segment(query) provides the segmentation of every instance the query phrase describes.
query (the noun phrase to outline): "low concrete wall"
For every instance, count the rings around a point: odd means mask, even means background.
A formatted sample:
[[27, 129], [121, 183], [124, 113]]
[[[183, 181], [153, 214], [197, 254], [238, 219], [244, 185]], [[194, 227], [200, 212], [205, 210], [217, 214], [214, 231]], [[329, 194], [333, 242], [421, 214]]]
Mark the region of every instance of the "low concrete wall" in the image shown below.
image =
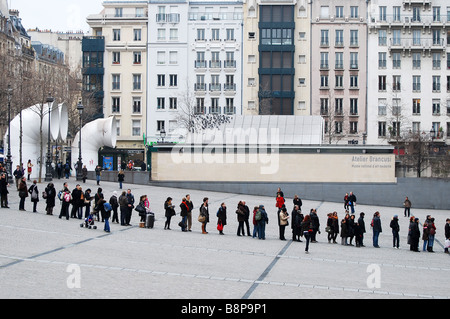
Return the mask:
[[434, 209], [441, 209], [446, 210], [450, 208], [450, 180], [433, 179], [399, 178], [396, 183], [377, 184], [355, 183], [258, 183], [232, 182], [221, 183], [207, 182], [151, 182], [150, 184], [156, 186], [191, 189], [263, 196], [275, 196], [277, 188], [281, 187], [286, 197], [291, 199], [296, 193], [301, 199], [343, 203], [343, 198], [346, 192], [352, 191], [357, 197], [357, 203], [367, 205], [395, 207], [403, 207], [403, 201], [407, 195], [411, 201], [413, 208]]
[[[410, 198], [413, 208], [432, 209], [439, 209], [446, 210], [450, 209], [450, 179], [418, 178], [397, 178], [397, 183], [379, 183], [375, 184], [365, 183], [286, 183], [266, 182], [262, 183], [252, 182], [214, 182], [192, 181], [150, 181], [150, 172], [125, 171], [125, 183], [131, 184], [190, 189], [219, 192], [243, 194], [262, 196], [274, 196], [278, 187], [282, 189], [287, 198], [292, 198], [297, 193], [302, 199], [343, 203], [343, 198], [346, 192], [353, 191], [357, 197], [357, 203], [368, 205], [396, 207], [402, 207], [406, 195]], [[117, 182], [117, 172], [102, 171], [102, 181]], [[95, 181], [95, 172], [89, 172], [87, 177]]]

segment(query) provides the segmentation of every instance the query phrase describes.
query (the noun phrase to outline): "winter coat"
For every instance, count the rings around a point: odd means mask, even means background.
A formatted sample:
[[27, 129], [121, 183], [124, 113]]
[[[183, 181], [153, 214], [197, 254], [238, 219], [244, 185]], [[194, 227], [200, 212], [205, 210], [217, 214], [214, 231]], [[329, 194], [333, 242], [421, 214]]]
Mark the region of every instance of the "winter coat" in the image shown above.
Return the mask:
[[383, 232], [382, 231], [381, 221], [380, 218], [377, 216], [375, 216], [373, 219], [373, 231]]
[[279, 214], [280, 224], [281, 226], [285, 226], [289, 224], [288, 222], [288, 218], [289, 218], [288, 214], [282, 210], [282, 212], [281, 210]]
[[420, 237], [420, 231], [419, 226], [417, 222], [412, 222], [410, 225], [410, 236], [411, 240], [413, 240], [418, 241]]
[[[34, 202], [39, 202], [39, 192], [36, 184], [32, 184], [28, 190], [28, 192], [31, 196], [31, 201]], [[35, 194], [33, 197], [33, 193]]]
[[398, 232], [400, 231], [400, 227], [398, 222], [398, 218], [393, 218], [390, 223], [390, 228], [391, 226], [393, 233], [394, 231]]
[[1, 180], [0, 178], [0, 194], [3, 195], [7, 195], [9, 193], [7, 187], [8, 183], [6, 178], [2, 178]]
[[170, 217], [175, 215], [176, 214], [174, 208], [174, 206], [172, 205], [168, 205], [170, 204], [166, 201], [164, 204], [165, 213], [165, 217]]
[[243, 206], [244, 205], [238, 205], [236, 212], [237, 217], [237, 221], [240, 222], [245, 221], [245, 210]]
[[346, 238], [344, 237], [348, 237], [347, 224], [345, 220], [342, 220], [341, 223], [341, 237]]
[[220, 207], [217, 213], [218, 220], [218, 224], [220, 223], [225, 226], [226, 225], [227, 225], [226, 221], [227, 217], [226, 212], [226, 207]]
[[48, 187], [48, 185], [45, 189], [45, 191], [47, 195], [46, 201], [47, 207], [54, 207], [55, 205], [56, 189], [53, 187]]
[[365, 224], [364, 218], [363, 217], [359, 217], [358, 222], [359, 225], [362, 233], [366, 233]]
[[204, 216], [205, 218], [205, 219], [204, 223], [208, 223], [209, 221], [209, 207], [204, 205], [203, 203], [200, 208], [200, 216]]
[[27, 182], [21, 181], [19, 185], [19, 189], [18, 187], [19, 192], [19, 196], [20, 198], [24, 198], [28, 197], [28, 191], [26, 183]]
[[182, 201], [182, 203], [180, 205], [181, 211], [180, 215], [182, 216], [180, 217], [184, 217], [188, 216], [188, 214], [189, 210], [190, 212], [189, 207], [186, 201]]
[[277, 197], [276, 200], [276, 207], [278, 208], [282, 208], [285, 202], [284, 198], [280, 196], [281, 197]]
[[118, 200], [116, 196], [114, 195], [113, 194], [110, 198], [109, 202], [113, 210], [117, 210], [117, 209], [119, 206]]

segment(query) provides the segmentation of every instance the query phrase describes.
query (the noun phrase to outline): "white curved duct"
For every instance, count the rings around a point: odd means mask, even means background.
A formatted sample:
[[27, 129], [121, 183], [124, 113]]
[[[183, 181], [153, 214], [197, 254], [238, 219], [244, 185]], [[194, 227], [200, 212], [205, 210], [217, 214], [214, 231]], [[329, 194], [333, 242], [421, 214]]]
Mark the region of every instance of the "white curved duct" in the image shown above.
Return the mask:
[[[37, 178], [39, 174], [40, 147], [41, 143], [40, 138], [40, 119], [42, 113], [42, 141], [43, 171], [40, 177], [45, 177], [45, 165], [48, 147], [47, 146], [49, 131], [48, 116], [49, 118], [49, 106], [46, 102], [41, 110], [40, 104], [34, 105], [22, 111], [22, 161], [26, 173], [28, 160], [30, 160], [33, 166], [31, 178]], [[50, 129], [51, 139], [55, 140], [59, 136], [64, 142], [67, 136], [68, 122], [68, 113], [66, 104], [63, 103], [56, 107], [56, 102], [51, 103], [50, 124]], [[14, 171], [17, 165], [20, 165], [20, 113], [11, 122], [11, 138], [12, 171]], [[6, 130], [4, 141], [6, 141], [5, 146], [5, 155], [7, 150], [8, 136], [8, 130]]]
[[[81, 142], [82, 162], [86, 167], [88, 171], [94, 171], [96, 166], [103, 163], [98, 163], [98, 152], [101, 147], [108, 147], [115, 148], [117, 139], [117, 123], [115, 117], [113, 116], [105, 119], [98, 119], [87, 124], [81, 129]], [[79, 131], [73, 141], [71, 151], [72, 165], [73, 169], [78, 160], [79, 156]], [[76, 176], [76, 171], [75, 169], [71, 172]]]

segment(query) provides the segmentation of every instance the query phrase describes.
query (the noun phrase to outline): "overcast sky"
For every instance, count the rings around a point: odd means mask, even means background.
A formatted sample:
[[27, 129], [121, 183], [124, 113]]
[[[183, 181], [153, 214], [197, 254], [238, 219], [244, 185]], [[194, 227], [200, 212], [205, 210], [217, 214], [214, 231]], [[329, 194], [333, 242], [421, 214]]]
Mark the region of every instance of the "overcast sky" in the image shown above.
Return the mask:
[[19, 10], [25, 29], [33, 29], [37, 27], [40, 29], [50, 29], [53, 31], [73, 31], [82, 30], [86, 32], [90, 30], [86, 22], [86, 17], [91, 14], [98, 14], [102, 9], [102, 5], [103, 0], [8, 0], [9, 8], [15, 9]]

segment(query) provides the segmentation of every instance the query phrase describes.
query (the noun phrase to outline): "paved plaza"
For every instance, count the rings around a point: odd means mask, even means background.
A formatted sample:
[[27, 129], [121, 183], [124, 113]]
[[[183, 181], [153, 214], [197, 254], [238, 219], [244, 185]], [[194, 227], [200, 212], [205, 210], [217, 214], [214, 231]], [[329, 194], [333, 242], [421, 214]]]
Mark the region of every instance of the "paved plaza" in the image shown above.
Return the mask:
[[[53, 216], [44, 215], [45, 202], [41, 197], [37, 214], [32, 212], [32, 204], [28, 198], [25, 206], [26, 212], [18, 210], [18, 192], [12, 186], [9, 196], [10, 209], [0, 209], [0, 298], [95, 298], [218, 299], [343, 298], [359, 299], [374, 298], [450, 298], [449, 279], [450, 271], [449, 256], [443, 252], [445, 218], [450, 217], [450, 211], [412, 209], [412, 213], [422, 221], [429, 214], [436, 218], [437, 232], [434, 253], [410, 251], [406, 242], [409, 219], [404, 217], [401, 206], [394, 208], [357, 205], [357, 216], [362, 211], [366, 213], [365, 247], [359, 248], [341, 245], [328, 243], [325, 231], [327, 213], [337, 211], [341, 220], [344, 216], [343, 203], [303, 201], [303, 213], [309, 212], [310, 208], [317, 208], [321, 224], [318, 242], [310, 244], [310, 254], [304, 254], [305, 243], [291, 241], [290, 225], [286, 232], [287, 241], [278, 240], [278, 224], [276, 219], [275, 196], [267, 197], [132, 185], [125, 184], [123, 188], [131, 188], [137, 201], [142, 194], [147, 194], [156, 217], [155, 227], [151, 229], [138, 228], [139, 214], [134, 210], [130, 227], [111, 224], [111, 233], [103, 232], [103, 223], [97, 223], [98, 230], [80, 228], [80, 219], [58, 219], [60, 207], [58, 202]], [[252, 211], [254, 205], [264, 204], [269, 215], [269, 223], [266, 229], [266, 240], [236, 236], [237, 222], [235, 211], [239, 200], [245, 200]], [[180, 219], [178, 206], [183, 196], [189, 193], [194, 204], [192, 232], [182, 232], [177, 225]], [[210, 222], [207, 227], [209, 234], [203, 235], [197, 219], [199, 206], [206, 195], [210, 200]], [[381, 214], [383, 231], [379, 240], [381, 248], [372, 247], [371, 217], [377, 209]], [[172, 219], [171, 230], [164, 230], [164, 214], [163, 203], [168, 196], [173, 197], [177, 213]], [[216, 229], [216, 212], [222, 201], [228, 205], [228, 223], [221, 237]], [[400, 217], [400, 250], [392, 248], [392, 235], [389, 223], [394, 213]], [[102, 182], [103, 193], [108, 200], [114, 190], [119, 191], [117, 183]], [[94, 194], [98, 188], [94, 181], [87, 181], [82, 190], [91, 188]], [[289, 213], [292, 208], [292, 194], [285, 194]], [[56, 190], [60, 189], [64, 180], [55, 180]], [[70, 178], [68, 188], [73, 189], [77, 182]], [[46, 182], [39, 185], [40, 194], [45, 189]]]

